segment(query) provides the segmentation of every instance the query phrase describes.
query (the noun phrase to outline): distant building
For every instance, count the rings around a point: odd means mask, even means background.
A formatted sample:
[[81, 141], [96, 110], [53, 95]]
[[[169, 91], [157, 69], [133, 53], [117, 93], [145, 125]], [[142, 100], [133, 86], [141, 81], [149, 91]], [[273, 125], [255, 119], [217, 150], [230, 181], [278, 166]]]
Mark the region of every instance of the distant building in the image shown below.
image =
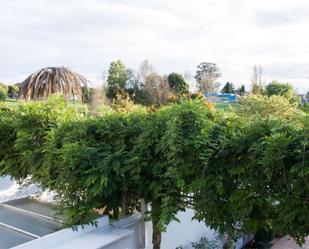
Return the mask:
[[205, 96], [208, 101], [216, 103], [221, 103], [219, 102], [226, 103], [233, 103], [237, 101], [237, 95], [228, 93], [206, 93]]

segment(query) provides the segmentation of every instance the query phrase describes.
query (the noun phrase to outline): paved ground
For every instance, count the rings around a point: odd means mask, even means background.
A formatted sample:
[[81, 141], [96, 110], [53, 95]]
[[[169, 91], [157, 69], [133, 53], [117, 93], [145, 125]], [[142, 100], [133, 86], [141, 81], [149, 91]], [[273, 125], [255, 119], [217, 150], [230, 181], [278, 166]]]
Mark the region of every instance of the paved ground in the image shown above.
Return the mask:
[[296, 243], [291, 237], [287, 236], [281, 238], [277, 238], [273, 241], [273, 245], [271, 249], [305, 249], [309, 249], [309, 237], [307, 237], [305, 245], [302, 246], [304, 247], [299, 247]]

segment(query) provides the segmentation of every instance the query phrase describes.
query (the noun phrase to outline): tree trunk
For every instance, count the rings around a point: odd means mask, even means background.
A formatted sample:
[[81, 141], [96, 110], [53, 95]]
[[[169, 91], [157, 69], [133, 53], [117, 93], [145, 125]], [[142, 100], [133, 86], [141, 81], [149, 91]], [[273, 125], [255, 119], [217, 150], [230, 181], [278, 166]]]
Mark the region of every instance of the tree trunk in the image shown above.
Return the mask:
[[157, 223], [156, 225], [153, 221], [153, 233], [152, 237], [153, 249], [160, 249], [161, 241], [161, 232], [157, 227]]
[[146, 244], [145, 235], [145, 229], [146, 231], [145, 224], [145, 220], [146, 206], [145, 199], [141, 199], [141, 232], [142, 244], [142, 248], [144, 249]]
[[124, 192], [122, 194], [122, 217], [126, 217], [128, 213], [127, 206], [128, 208], [127, 198], [127, 194], [128, 193]]
[[159, 219], [161, 212], [161, 207], [160, 202], [158, 203], [152, 202], [151, 212], [152, 220], [153, 232], [152, 237], [153, 249], [160, 249], [161, 241], [161, 232], [159, 228]]

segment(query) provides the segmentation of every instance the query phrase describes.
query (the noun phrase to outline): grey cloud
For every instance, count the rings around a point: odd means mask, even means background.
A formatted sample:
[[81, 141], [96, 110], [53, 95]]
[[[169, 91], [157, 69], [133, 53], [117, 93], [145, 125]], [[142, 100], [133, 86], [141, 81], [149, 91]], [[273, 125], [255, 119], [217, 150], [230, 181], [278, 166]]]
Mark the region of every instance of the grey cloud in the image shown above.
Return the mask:
[[304, 22], [309, 20], [308, 15], [309, 8], [301, 9], [296, 8], [298, 9], [296, 9], [285, 10], [279, 11], [260, 11], [255, 14], [255, 23], [260, 26], [266, 27], [279, 26], [288, 24], [292, 24]]
[[261, 26], [271, 26], [282, 25], [290, 23], [294, 21], [292, 18], [286, 15], [281, 13], [267, 12], [261, 12], [256, 15], [256, 23]]
[[278, 78], [283, 78], [287, 80], [287, 81], [293, 79], [308, 79], [309, 77], [309, 63], [290, 63], [286, 62], [288, 63], [284, 63], [276, 64], [266, 65], [263, 67], [265, 76], [275, 79]]

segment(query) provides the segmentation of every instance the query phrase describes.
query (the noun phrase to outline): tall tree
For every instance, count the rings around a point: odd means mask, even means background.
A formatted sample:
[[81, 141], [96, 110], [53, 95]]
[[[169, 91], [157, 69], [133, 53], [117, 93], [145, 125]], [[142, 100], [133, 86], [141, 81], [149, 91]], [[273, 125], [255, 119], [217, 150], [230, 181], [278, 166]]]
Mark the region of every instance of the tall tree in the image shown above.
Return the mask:
[[146, 104], [155, 105], [161, 105], [165, 103], [171, 92], [171, 90], [169, 86], [167, 78], [161, 76], [156, 73], [152, 73], [146, 77], [144, 82], [143, 91], [146, 96]]
[[228, 81], [222, 89], [221, 92], [224, 93], [235, 93], [235, 89], [233, 83], [229, 82]]
[[127, 69], [126, 72], [126, 78], [125, 89], [128, 90], [132, 90], [132, 89], [136, 90], [141, 88], [142, 84], [140, 75], [135, 71], [130, 69]]
[[240, 88], [239, 93], [239, 95], [244, 96], [245, 94], [245, 87], [243, 84]]
[[110, 65], [108, 72], [107, 85], [107, 96], [111, 99], [115, 98], [118, 92], [122, 90], [124, 90], [128, 77], [127, 70], [124, 64], [119, 60], [115, 61], [113, 61]]
[[126, 83], [125, 90], [130, 96], [132, 100], [136, 103], [140, 104], [144, 104], [145, 102], [145, 98], [143, 90], [144, 84], [142, 80], [141, 75], [137, 72], [130, 69], [127, 69], [127, 79]]
[[195, 77], [198, 87], [199, 91], [203, 93], [209, 93], [214, 91], [217, 90], [217, 89], [219, 85], [215, 83], [217, 79], [221, 76], [220, 70], [219, 69], [215, 63], [211, 63], [203, 62], [197, 66], [197, 69]]
[[152, 73], [154, 73], [154, 69], [153, 66], [148, 60], [144, 60], [141, 64], [139, 69], [139, 73], [142, 81], [143, 83], [147, 77], [148, 76]]
[[262, 66], [258, 65], [254, 65], [253, 68], [251, 80], [252, 84], [252, 93], [255, 94], [261, 94], [263, 92], [263, 88], [262, 77], [263, 70]]
[[185, 81], [182, 75], [181, 75], [177, 73], [172, 73], [168, 75], [167, 80], [168, 78], [168, 83], [171, 89], [177, 94], [183, 94], [188, 93], [188, 88], [189, 88], [188, 84]]

